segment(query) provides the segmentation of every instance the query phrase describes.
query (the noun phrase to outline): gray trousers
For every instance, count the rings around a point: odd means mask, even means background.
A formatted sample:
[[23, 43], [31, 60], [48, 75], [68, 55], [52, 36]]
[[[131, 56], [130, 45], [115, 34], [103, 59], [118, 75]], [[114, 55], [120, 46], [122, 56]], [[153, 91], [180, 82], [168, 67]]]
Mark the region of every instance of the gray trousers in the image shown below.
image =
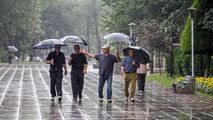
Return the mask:
[[56, 70], [50, 69], [50, 76], [51, 80], [50, 85], [51, 89], [50, 92], [53, 98], [54, 97], [56, 96], [56, 92], [57, 90], [57, 95], [60, 96], [62, 96], [62, 82], [63, 74], [63, 70]]

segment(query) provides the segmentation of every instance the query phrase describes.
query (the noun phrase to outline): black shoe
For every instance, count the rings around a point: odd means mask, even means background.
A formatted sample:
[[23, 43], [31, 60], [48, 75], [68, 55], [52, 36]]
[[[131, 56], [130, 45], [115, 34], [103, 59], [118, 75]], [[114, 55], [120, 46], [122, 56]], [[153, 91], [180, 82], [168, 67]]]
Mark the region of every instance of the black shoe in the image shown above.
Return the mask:
[[60, 102], [62, 101], [62, 97], [60, 95], [58, 98], [59, 103]]
[[54, 97], [51, 97], [51, 101], [54, 101]]
[[82, 94], [80, 92], [79, 96], [79, 100], [82, 100]]
[[103, 102], [103, 98], [99, 98], [99, 102]]

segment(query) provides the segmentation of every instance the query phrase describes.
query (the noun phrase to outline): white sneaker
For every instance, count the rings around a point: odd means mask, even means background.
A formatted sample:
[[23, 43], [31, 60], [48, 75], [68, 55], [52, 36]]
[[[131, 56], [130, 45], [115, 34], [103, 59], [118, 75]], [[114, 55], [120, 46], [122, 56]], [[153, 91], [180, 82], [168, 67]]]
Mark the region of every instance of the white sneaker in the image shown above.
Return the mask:
[[107, 100], [108, 103], [112, 103], [112, 100], [110, 99]]
[[134, 98], [130, 98], [131, 103], [132, 102], [135, 102], [135, 99]]
[[126, 102], [128, 102], [128, 97], [125, 97], [123, 101]]

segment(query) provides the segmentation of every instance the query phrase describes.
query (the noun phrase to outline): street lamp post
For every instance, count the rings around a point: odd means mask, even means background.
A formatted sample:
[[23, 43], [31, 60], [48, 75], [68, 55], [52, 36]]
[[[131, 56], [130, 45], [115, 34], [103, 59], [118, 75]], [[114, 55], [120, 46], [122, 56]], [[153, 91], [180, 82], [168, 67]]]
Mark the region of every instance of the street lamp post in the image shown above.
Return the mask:
[[[109, 33], [109, 28], [107, 26], [106, 31], [108, 35]], [[107, 40], [107, 45], [109, 45], [109, 40]]]
[[191, 19], [191, 62], [192, 65], [191, 68], [192, 66], [191, 70], [192, 68], [191, 72], [192, 70], [191, 74], [194, 78], [194, 24], [193, 15], [193, 11], [197, 10], [197, 9], [193, 7], [189, 7], [191, 8], [188, 8], [189, 12], [189, 15]]
[[134, 23], [130, 23], [129, 25], [130, 29], [130, 38], [134, 37], [133, 36], [133, 26], [137, 24]]

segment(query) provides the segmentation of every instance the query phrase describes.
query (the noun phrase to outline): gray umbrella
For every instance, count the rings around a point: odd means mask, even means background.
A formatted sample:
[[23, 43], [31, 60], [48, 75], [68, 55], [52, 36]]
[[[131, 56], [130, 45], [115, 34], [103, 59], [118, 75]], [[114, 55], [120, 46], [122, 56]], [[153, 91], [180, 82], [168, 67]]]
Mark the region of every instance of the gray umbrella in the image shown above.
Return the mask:
[[121, 33], [111, 33], [109, 34], [104, 36], [103, 38], [104, 40], [108, 40], [114, 42], [122, 42], [129, 43], [129, 44], [133, 42], [134, 42], [131, 38], [131, 37], [125, 34]]
[[8, 53], [9, 52], [17, 52], [19, 50], [14, 46], [7, 46]]
[[65, 46], [67, 45], [57, 39], [47, 39], [45, 40], [44, 40], [38, 43], [38, 44], [33, 47], [35, 49], [47, 49], [54, 48], [56, 44], [57, 45]]
[[72, 36], [74, 35], [70, 36], [66, 36], [60, 39], [58, 39], [64, 43], [73, 43], [82, 44], [86, 46], [87, 46], [87, 45], [86, 41], [82, 38], [77, 36]]
[[128, 56], [128, 52], [130, 49], [134, 51], [135, 51], [135, 56], [134, 56], [137, 61], [142, 64], [146, 64], [151, 62], [150, 57], [148, 53], [148, 51], [143, 48], [136, 46], [128, 46], [128, 47], [123, 49], [123, 52], [124, 56]]

